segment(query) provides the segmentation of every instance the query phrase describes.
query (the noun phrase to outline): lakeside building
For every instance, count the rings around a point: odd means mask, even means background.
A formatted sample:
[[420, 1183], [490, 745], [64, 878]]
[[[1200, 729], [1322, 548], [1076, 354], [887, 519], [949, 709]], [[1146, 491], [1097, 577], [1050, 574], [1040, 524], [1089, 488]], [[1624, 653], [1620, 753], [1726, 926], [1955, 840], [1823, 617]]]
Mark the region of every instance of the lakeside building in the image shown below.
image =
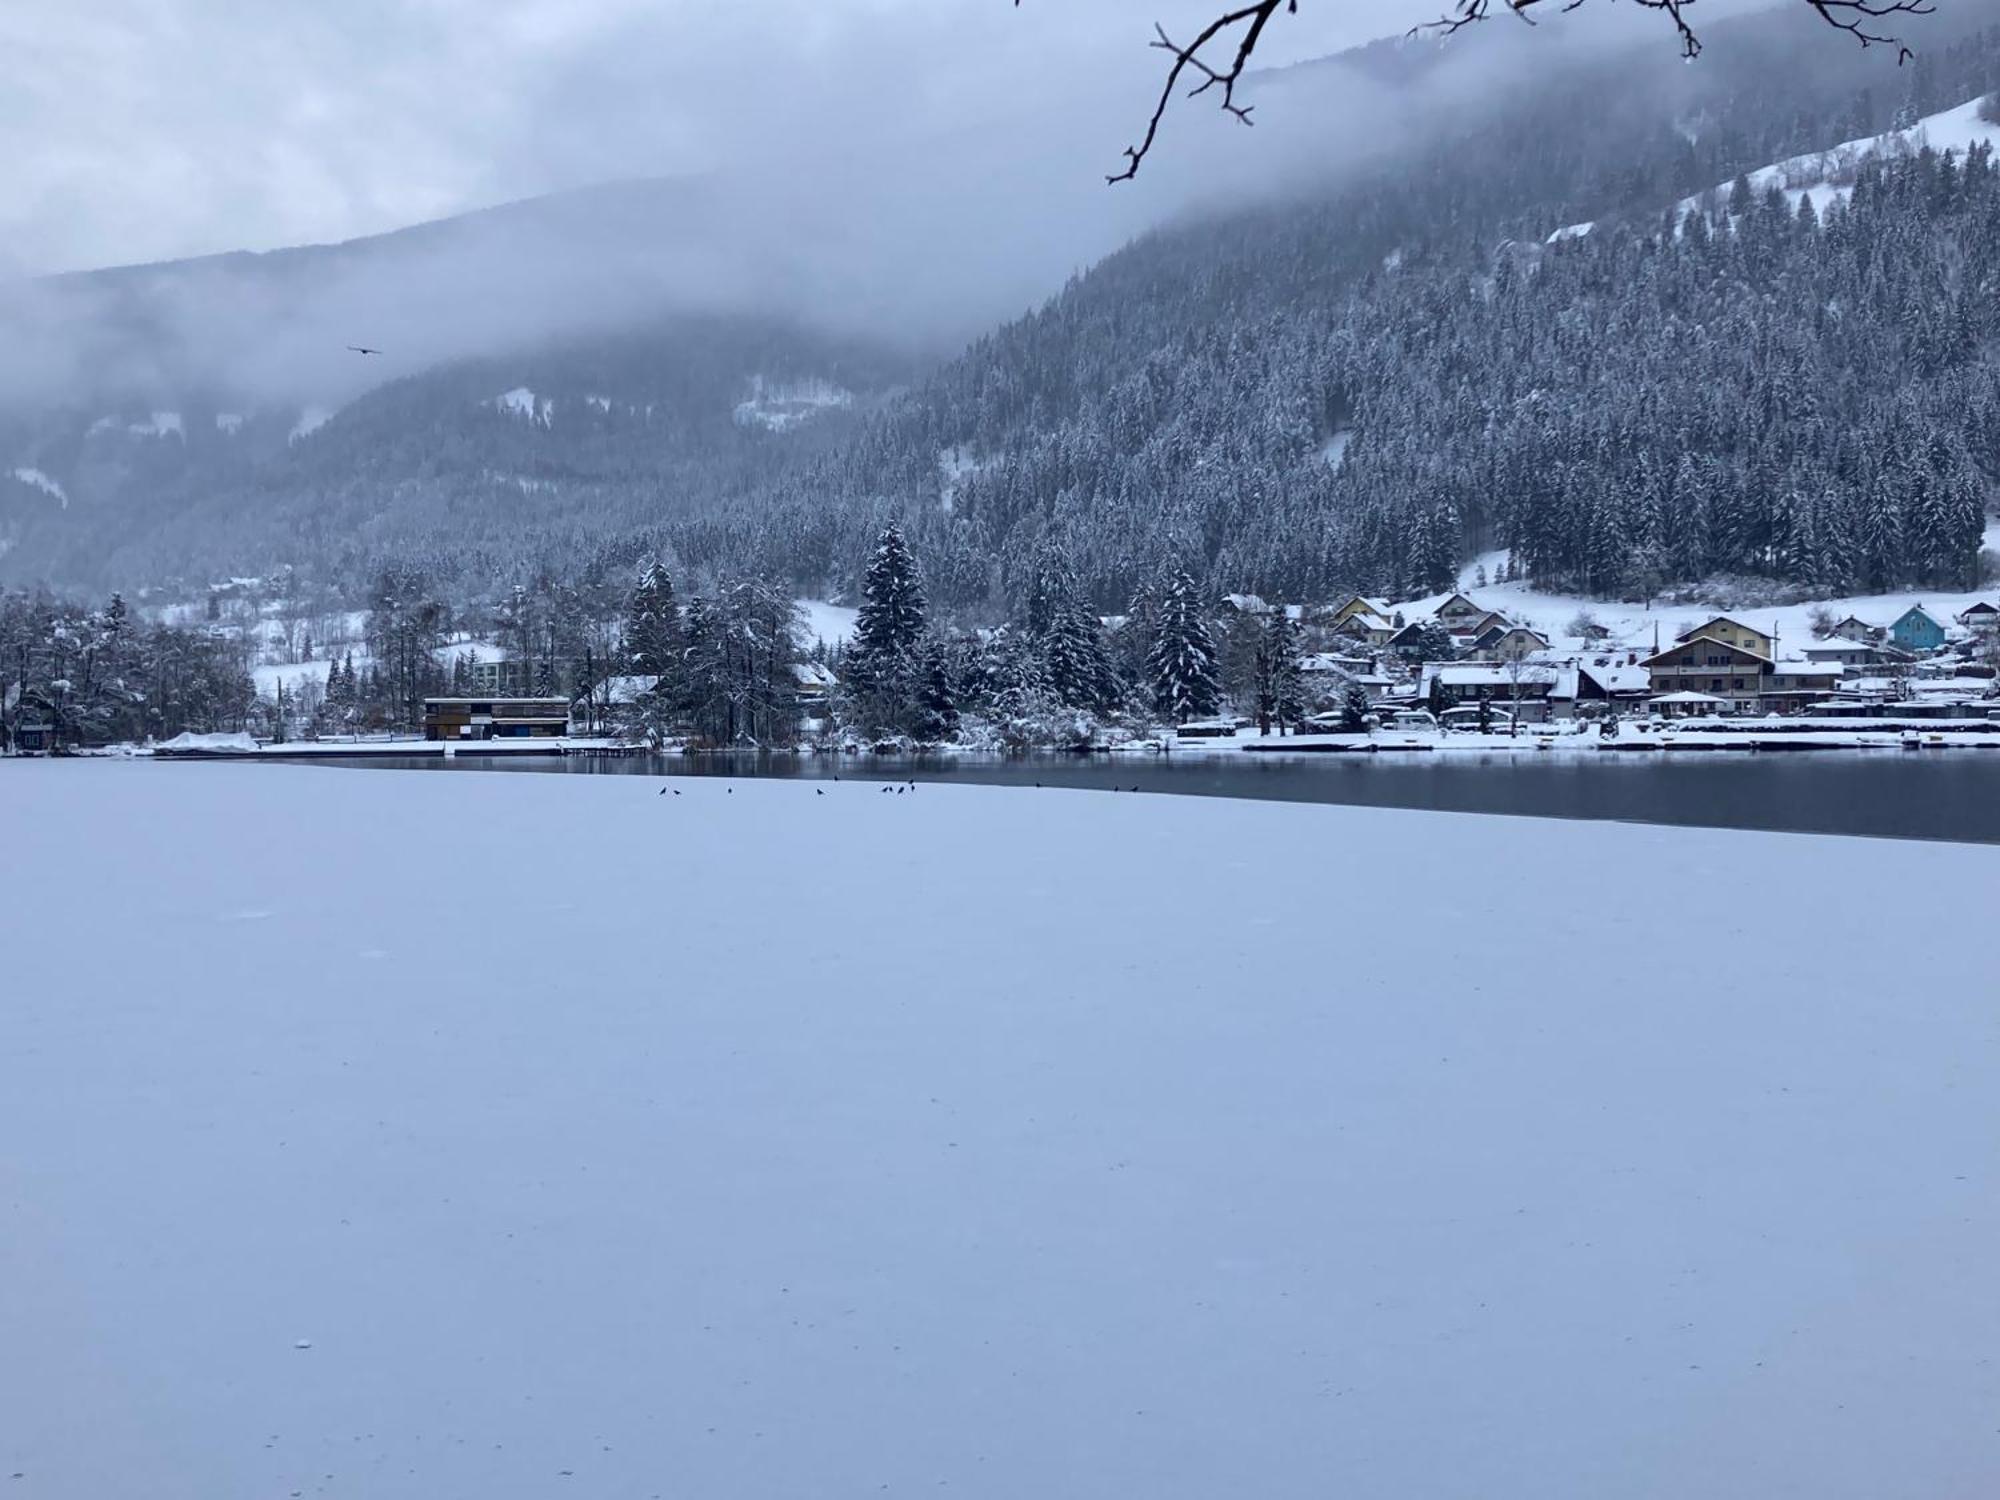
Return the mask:
[[569, 731], [570, 705], [565, 698], [435, 697], [424, 699], [423, 736], [426, 740], [479, 740], [511, 738], [563, 737]]

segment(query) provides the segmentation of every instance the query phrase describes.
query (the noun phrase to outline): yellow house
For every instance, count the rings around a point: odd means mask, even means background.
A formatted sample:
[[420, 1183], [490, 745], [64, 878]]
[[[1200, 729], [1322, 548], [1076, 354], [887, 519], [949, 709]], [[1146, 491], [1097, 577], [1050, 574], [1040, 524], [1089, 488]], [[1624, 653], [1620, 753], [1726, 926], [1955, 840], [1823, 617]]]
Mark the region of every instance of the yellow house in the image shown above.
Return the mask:
[[1372, 600], [1357, 595], [1351, 597], [1335, 609], [1327, 621], [1329, 625], [1336, 628], [1359, 616], [1371, 616], [1393, 630], [1386, 601]]
[[1728, 616], [1717, 616], [1677, 637], [1677, 641], [1685, 643], [1699, 637], [1706, 637], [1753, 653], [1769, 662], [1775, 655], [1775, 637]]

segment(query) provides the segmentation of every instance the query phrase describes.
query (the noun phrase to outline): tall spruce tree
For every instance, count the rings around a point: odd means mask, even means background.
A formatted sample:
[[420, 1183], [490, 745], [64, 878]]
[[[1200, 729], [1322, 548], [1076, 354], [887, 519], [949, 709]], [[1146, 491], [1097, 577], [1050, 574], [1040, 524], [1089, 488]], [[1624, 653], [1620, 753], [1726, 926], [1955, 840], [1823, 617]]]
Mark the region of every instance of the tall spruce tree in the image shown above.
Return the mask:
[[1155, 613], [1155, 631], [1148, 661], [1157, 711], [1179, 723], [1215, 714], [1220, 698], [1215, 646], [1194, 578], [1183, 568], [1172, 574], [1158, 597]]
[[679, 663], [682, 645], [680, 612], [669, 574], [662, 564], [655, 560], [647, 565], [629, 599], [624, 629], [627, 670], [636, 674], [658, 678], [671, 674]]
[[1083, 601], [1066, 553], [1055, 546], [1046, 546], [1038, 556], [1028, 595], [1027, 634], [1041, 653], [1050, 692], [1065, 706], [1100, 711], [1114, 705], [1119, 689], [1100, 621]]
[[1283, 606], [1277, 606], [1263, 621], [1263, 640], [1259, 654], [1257, 709], [1261, 726], [1276, 724], [1281, 734], [1288, 728], [1295, 729], [1304, 715], [1303, 688], [1300, 660], [1298, 629]]
[[959, 724], [959, 688], [955, 680], [953, 653], [948, 642], [932, 633], [920, 644], [914, 734], [917, 739], [930, 743], [942, 743], [950, 740], [957, 732]]
[[904, 730], [914, 708], [918, 644], [925, 630], [926, 602], [920, 570], [899, 526], [892, 522], [882, 535], [863, 579], [863, 602], [857, 616], [855, 635], [844, 662], [851, 701], [872, 721], [870, 727]]

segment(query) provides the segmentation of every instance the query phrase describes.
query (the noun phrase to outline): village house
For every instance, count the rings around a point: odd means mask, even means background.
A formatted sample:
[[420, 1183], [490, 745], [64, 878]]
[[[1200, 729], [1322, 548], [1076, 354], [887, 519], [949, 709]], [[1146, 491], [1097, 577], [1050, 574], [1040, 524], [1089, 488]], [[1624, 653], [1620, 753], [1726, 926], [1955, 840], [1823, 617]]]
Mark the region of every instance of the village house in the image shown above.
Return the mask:
[[1801, 659], [1817, 663], [1854, 667], [1879, 664], [1902, 654], [1864, 640], [1841, 636], [1834, 636], [1822, 641], [1815, 641], [1799, 649]]
[[1429, 613], [1429, 617], [1455, 635], [1477, 635], [1494, 623], [1505, 623], [1501, 618], [1462, 594], [1453, 594], [1446, 598]]
[[1840, 663], [1788, 659], [1774, 663], [1764, 680], [1762, 707], [1768, 712], [1790, 713], [1801, 712], [1813, 704], [1830, 697], [1840, 688], [1845, 669]]
[[1556, 668], [1494, 663], [1426, 663], [1419, 680], [1418, 701], [1444, 709], [1486, 702], [1514, 714], [1519, 723], [1545, 722], [1553, 716], [1552, 697], [1561, 675]]
[[1992, 635], [2000, 632], [2000, 608], [1989, 602], [1979, 600], [1957, 615], [1957, 623], [1977, 635]]
[[1397, 628], [1387, 617], [1364, 609], [1348, 615], [1332, 628], [1336, 636], [1373, 648], [1381, 648], [1389, 645], [1397, 633]]
[[1880, 641], [1886, 633], [1881, 627], [1862, 620], [1857, 616], [1851, 614], [1837, 622], [1833, 629], [1834, 635], [1865, 641]]
[[[1718, 700], [1727, 711], [1742, 711], [1756, 706], [1763, 690], [1763, 679], [1771, 664], [1769, 657], [1750, 647], [1703, 633], [1694, 633], [1640, 663], [1649, 671], [1654, 702], [1681, 694], [1696, 694]], [[1747, 636], [1768, 643], [1770, 638], [1740, 626], [1734, 626], [1739, 640]]]
[[1521, 660], [1550, 649], [1550, 640], [1528, 626], [1491, 626], [1473, 642], [1472, 659], [1487, 662], [1504, 662]]
[[837, 678], [832, 669], [823, 663], [811, 661], [801, 661], [792, 666], [796, 699], [802, 709], [811, 712], [827, 701], [837, 684]]
[[1890, 636], [1896, 645], [1907, 651], [1922, 652], [1934, 650], [1944, 645], [1946, 638], [1945, 627], [1919, 605], [1913, 605], [1890, 626]]
[[1599, 659], [1581, 661], [1576, 664], [1574, 703], [1579, 706], [1591, 702], [1604, 703], [1611, 712], [1623, 714], [1644, 712], [1652, 690], [1650, 672], [1630, 655], [1625, 660]]
[[1400, 654], [1406, 654], [1421, 650], [1428, 644], [1428, 632], [1429, 620], [1411, 623], [1397, 629], [1386, 644], [1391, 650]]
[[1685, 643], [1699, 637], [1705, 637], [1747, 651], [1768, 661], [1775, 656], [1776, 637], [1729, 616], [1719, 615], [1679, 635], [1676, 642]]
[[1392, 608], [1388, 601], [1353, 595], [1333, 609], [1327, 619], [1327, 623], [1336, 629], [1358, 617], [1370, 617], [1381, 622], [1384, 627], [1393, 630]]

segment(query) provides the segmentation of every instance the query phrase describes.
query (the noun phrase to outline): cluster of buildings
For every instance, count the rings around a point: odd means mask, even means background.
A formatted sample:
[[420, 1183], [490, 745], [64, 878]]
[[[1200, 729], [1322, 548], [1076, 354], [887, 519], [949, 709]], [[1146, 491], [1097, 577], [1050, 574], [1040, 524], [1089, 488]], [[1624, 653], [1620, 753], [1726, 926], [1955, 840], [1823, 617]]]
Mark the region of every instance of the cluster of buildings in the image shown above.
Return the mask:
[[[1529, 724], [1589, 715], [1684, 717], [1767, 714], [1982, 716], [1991, 708], [1996, 685], [1991, 664], [1970, 660], [2000, 641], [2000, 606], [1982, 600], [1945, 621], [1915, 604], [1884, 625], [1847, 617], [1796, 648], [1782, 649], [1775, 625], [1767, 630], [1737, 615], [1717, 615], [1680, 631], [1670, 644], [1613, 646], [1608, 639], [1572, 638], [1559, 648], [1543, 633], [1457, 592], [1439, 600], [1401, 606], [1358, 596], [1322, 610], [1300, 610], [1301, 623], [1316, 627], [1329, 648], [1307, 659], [1307, 673], [1333, 673], [1362, 686], [1376, 706], [1444, 711], [1473, 708]], [[1234, 608], [1259, 607], [1253, 596], [1239, 596]]]
[[[1945, 621], [1916, 604], [1883, 625], [1850, 616], [1796, 647], [1782, 648], [1778, 634], [1738, 615], [1719, 614], [1681, 631], [1669, 644], [1614, 643], [1604, 631], [1555, 643], [1550, 636], [1460, 593], [1404, 604], [1357, 596], [1328, 606], [1271, 605], [1253, 595], [1228, 595], [1224, 611], [1253, 617], [1285, 609], [1315, 648], [1301, 660], [1305, 676], [1322, 684], [1321, 698], [1330, 703], [1355, 684], [1378, 711], [1418, 710], [1488, 723], [1538, 723], [1582, 717], [1701, 717], [1719, 715], [1986, 716], [1995, 705], [1994, 666], [1971, 658], [2000, 656], [2000, 630], [2000, 606], [1982, 600]], [[426, 700], [423, 733], [433, 739], [531, 738], [596, 733], [629, 720], [653, 685], [648, 677], [612, 676], [577, 701], [531, 694], [526, 666], [513, 662], [481, 662], [472, 668], [469, 696]], [[837, 683], [826, 665], [805, 661], [794, 668], [800, 711], [818, 712]]]

